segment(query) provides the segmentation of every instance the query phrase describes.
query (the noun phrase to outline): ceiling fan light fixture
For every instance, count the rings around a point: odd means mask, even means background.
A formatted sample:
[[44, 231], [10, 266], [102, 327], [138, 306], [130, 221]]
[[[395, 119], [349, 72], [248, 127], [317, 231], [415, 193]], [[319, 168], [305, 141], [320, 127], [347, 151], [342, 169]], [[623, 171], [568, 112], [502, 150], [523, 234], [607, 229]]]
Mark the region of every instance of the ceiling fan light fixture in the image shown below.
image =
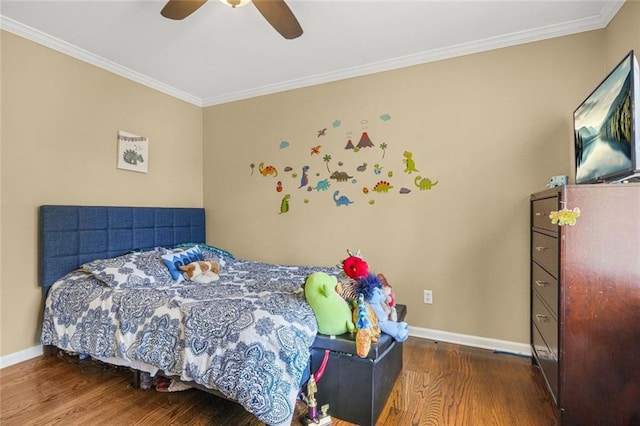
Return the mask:
[[251, 2], [251, 0], [220, 0], [222, 3], [228, 6], [233, 8], [245, 6], [247, 4]]
[[[284, 0], [219, 0], [226, 5], [233, 8], [240, 7], [252, 2], [258, 11], [275, 30], [286, 39], [290, 40], [301, 36], [303, 31], [298, 21]], [[181, 20], [189, 16], [202, 6], [208, 0], [169, 0], [161, 11], [161, 15], [169, 19], [177, 20]]]

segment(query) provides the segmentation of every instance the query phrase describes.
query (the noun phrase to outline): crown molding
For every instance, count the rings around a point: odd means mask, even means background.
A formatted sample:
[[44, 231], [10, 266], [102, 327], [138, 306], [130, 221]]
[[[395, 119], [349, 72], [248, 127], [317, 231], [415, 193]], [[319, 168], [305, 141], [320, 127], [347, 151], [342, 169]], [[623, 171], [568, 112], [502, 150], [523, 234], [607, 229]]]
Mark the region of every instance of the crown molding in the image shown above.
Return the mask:
[[603, 7], [599, 15], [600, 22], [601, 24], [599, 28], [603, 28], [607, 26], [614, 17], [622, 7], [626, 0], [613, 0], [611, 1], [607, 1]]
[[156, 80], [42, 32], [0, 15], [0, 29], [6, 30], [20, 36], [111, 72], [199, 107], [206, 107], [322, 84], [438, 61], [552, 38], [605, 28], [624, 4], [624, 0], [606, 1], [598, 15], [554, 25], [509, 34], [427, 51], [344, 69], [276, 83], [207, 98], [198, 97]]
[[467, 43], [460, 44], [404, 56], [391, 59], [304, 78], [287, 81], [214, 97], [203, 99], [203, 106], [207, 107], [269, 94], [306, 87], [408, 67], [512, 46], [599, 29], [605, 28], [622, 6], [625, 1], [611, 1], [606, 3], [600, 14], [585, 18], [551, 26], [541, 27], [528, 31], [517, 32], [497, 37], [493, 37]]
[[197, 97], [123, 66], [57, 38], [7, 17], [0, 15], [0, 29], [5, 30], [14, 34], [62, 53], [110, 72], [189, 103], [202, 107], [202, 99]]

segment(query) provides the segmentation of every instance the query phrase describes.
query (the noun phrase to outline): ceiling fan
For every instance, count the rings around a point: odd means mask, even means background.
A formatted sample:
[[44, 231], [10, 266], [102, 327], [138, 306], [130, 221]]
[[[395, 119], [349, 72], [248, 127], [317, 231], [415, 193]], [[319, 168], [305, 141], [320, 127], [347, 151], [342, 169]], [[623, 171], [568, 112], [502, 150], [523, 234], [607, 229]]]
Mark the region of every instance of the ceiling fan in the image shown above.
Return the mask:
[[[234, 8], [252, 2], [258, 10], [272, 27], [282, 35], [286, 39], [294, 39], [302, 35], [303, 31], [298, 21], [284, 0], [220, 0], [224, 3]], [[169, 0], [161, 11], [161, 15], [169, 19], [177, 20], [181, 20], [189, 16], [202, 6], [208, 0]]]

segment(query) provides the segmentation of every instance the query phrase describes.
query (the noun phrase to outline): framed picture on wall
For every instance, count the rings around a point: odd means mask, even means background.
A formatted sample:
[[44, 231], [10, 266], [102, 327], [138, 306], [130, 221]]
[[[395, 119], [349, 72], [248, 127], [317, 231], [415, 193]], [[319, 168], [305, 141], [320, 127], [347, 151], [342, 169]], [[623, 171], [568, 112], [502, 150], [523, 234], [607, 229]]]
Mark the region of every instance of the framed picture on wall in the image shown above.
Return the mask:
[[129, 170], [138, 172], [147, 173], [148, 169], [148, 138], [122, 131], [118, 131], [118, 158], [117, 167], [121, 169]]

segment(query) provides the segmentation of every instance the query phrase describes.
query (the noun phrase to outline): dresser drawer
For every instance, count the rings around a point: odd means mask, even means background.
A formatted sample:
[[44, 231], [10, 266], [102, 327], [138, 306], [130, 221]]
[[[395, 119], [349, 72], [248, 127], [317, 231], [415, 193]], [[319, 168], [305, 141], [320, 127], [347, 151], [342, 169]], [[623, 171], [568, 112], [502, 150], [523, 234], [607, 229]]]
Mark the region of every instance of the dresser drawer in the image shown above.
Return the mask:
[[558, 384], [559, 380], [558, 371], [558, 362], [549, 349], [537, 328], [535, 324], [532, 324], [532, 335], [534, 352], [544, 376], [557, 404], [558, 401]]
[[558, 278], [558, 265], [559, 261], [558, 248], [558, 239], [544, 234], [533, 231], [531, 239], [532, 249], [532, 259], [541, 266], [554, 277]]
[[547, 306], [550, 310], [553, 316], [557, 319], [558, 299], [558, 294], [559, 292], [557, 279], [547, 272], [533, 261], [531, 268], [532, 268], [531, 274], [531, 284], [532, 288]]
[[549, 216], [549, 212], [558, 210], [558, 197], [554, 197], [532, 201], [532, 226], [534, 227], [543, 229], [557, 233], [558, 231], [558, 225], [553, 225]]
[[531, 320], [536, 326], [554, 357], [557, 359], [558, 355], [558, 322], [547, 308], [542, 302], [536, 292], [532, 292], [532, 303]]

